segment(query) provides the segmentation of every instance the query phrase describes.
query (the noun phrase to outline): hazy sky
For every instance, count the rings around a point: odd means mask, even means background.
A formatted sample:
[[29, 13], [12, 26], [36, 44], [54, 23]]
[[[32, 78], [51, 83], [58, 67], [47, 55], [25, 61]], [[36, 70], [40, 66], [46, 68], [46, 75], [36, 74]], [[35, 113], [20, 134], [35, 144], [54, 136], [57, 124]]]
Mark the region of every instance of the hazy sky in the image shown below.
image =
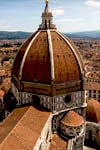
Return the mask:
[[[100, 0], [49, 0], [49, 6], [53, 13], [54, 19], [53, 19], [58, 29], [59, 30], [65, 32], [74, 32], [78, 31], [95, 30], [100, 30]], [[4, 30], [11, 31], [29, 31], [34, 32], [38, 27], [41, 22], [41, 13], [43, 12], [45, 5], [45, 0], [0, 0], [0, 31], [6, 31]]]

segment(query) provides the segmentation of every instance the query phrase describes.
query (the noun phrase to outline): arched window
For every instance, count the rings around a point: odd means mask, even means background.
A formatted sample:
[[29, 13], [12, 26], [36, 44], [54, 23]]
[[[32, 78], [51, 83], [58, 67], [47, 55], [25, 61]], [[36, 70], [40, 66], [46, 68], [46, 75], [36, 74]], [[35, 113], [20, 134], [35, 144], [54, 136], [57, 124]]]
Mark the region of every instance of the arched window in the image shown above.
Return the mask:
[[93, 131], [89, 130], [89, 140], [92, 141], [92, 132]]
[[45, 28], [47, 28], [47, 20], [45, 20]]
[[67, 103], [71, 102], [71, 96], [69, 95], [67, 95], [64, 100], [65, 102], [66, 103]]
[[50, 25], [51, 23], [49, 19], [49, 27], [50, 29]]

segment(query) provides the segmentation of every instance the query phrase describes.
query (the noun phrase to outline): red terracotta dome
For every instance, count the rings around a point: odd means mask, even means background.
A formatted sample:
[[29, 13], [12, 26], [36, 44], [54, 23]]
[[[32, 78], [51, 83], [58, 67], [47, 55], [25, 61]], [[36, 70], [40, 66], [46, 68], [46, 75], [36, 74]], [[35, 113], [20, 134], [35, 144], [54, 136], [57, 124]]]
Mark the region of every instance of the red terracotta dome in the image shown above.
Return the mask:
[[88, 100], [86, 111], [86, 120], [92, 122], [99, 123], [100, 121], [100, 104], [97, 100], [90, 98], [92, 99]]
[[66, 126], [74, 127], [81, 126], [84, 122], [84, 118], [75, 112], [73, 111], [69, 111], [64, 117], [61, 121], [62, 124]]
[[27, 40], [25, 42], [20, 49], [17, 55], [13, 66], [12, 75], [12, 79], [15, 85], [22, 91], [29, 91], [35, 93], [42, 93], [49, 95], [53, 95], [60, 94], [66, 92], [66, 90], [72, 91], [73, 89], [77, 90], [81, 89], [81, 83], [83, 71], [83, 66], [82, 61], [80, 55], [78, 51], [72, 42], [66, 37], [57, 31], [55, 26], [52, 22], [52, 13], [48, 12], [48, 6], [47, 4], [43, 14], [42, 15], [42, 23], [39, 27], [39, 30], [36, 32]]

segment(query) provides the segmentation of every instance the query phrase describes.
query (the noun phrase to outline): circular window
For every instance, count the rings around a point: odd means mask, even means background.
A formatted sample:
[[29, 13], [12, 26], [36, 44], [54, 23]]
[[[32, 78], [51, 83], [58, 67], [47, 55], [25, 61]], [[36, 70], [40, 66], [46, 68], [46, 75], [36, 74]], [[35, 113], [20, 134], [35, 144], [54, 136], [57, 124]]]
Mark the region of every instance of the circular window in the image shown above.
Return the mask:
[[66, 102], [64, 103], [68, 103], [71, 102], [71, 97], [72, 96], [68, 95], [66, 96], [64, 101]]

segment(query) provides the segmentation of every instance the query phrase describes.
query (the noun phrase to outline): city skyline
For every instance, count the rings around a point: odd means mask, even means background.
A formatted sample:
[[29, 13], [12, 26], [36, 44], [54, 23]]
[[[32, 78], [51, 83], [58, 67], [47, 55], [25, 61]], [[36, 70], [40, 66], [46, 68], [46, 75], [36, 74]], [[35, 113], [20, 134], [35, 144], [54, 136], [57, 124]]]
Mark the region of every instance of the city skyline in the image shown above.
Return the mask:
[[[100, 0], [68, 0], [65, 2], [66, 1], [56, 0], [49, 0], [49, 6], [51, 11], [52, 11], [54, 18], [53, 17], [54, 22], [56, 25], [58, 30], [59, 30], [62, 32], [78, 32], [83, 31], [100, 30], [100, 24], [99, 26], [100, 19], [99, 14], [100, 16]], [[34, 32], [38, 27], [41, 22], [41, 13], [43, 12], [45, 4], [45, 0], [2, 0], [4, 1], [0, 1], [0, 31], [21, 31]]]

